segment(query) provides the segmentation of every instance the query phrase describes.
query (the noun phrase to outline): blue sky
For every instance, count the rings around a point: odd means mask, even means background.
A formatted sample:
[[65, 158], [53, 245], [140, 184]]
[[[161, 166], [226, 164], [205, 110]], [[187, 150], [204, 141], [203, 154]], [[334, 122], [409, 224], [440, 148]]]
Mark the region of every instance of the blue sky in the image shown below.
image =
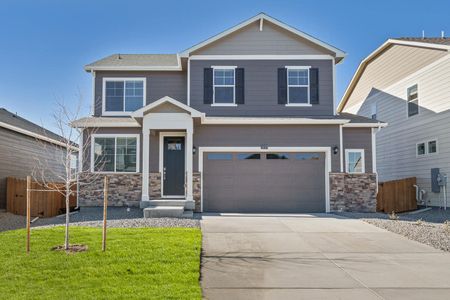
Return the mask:
[[88, 115], [91, 92], [91, 76], [83, 70], [83, 65], [113, 53], [176, 53], [228, 28], [260, 12], [264, 12], [284, 22], [346, 51], [348, 55], [343, 63], [337, 67], [337, 95], [339, 100], [359, 63], [367, 55], [390, 37], [409, 36], [420, 36], [423, 29], [427, 36], [439, 36], [442, 29], [450, 37], [450, 1], [431, 0], [427, 1], [410, 0], [406, 1], [382, 0], [370, 1], [302, 1], [269, 1], [263, 0], [243, 1], [217, 1], [213, 0], [199, 1], [132, 1], [36, 0], [31, 1], [11, 0], [2, 0], [0, 11], [0, 106], [53, 130], [51, 116], [52, 106], [59, 98], [70, 104], [76, 102], [80, 93], [84, 98], [84, 114]]

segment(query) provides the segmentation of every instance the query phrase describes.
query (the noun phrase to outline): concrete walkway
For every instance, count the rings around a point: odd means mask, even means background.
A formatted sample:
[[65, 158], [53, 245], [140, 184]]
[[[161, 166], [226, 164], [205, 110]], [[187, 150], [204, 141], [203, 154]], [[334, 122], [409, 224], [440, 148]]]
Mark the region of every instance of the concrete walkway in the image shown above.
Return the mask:
[[203, 235], [203, 249], [201, 279], [204, 297], [208, 299], [402, 299], [450, 299], [450, 254], [410, 240], [355, 219], [348, 219], [331, 215], [247, 215], [203, 216], [201, 223]]

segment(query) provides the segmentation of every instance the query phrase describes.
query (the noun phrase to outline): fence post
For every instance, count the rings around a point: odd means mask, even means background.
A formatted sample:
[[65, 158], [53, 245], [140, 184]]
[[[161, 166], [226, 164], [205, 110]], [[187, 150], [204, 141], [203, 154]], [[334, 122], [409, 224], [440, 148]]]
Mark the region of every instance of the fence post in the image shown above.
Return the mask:
[[106, 175], [104, 178], [104, 198], [103, 217], [103, 225], [102, 244], [102, 251], [104, 252], [106, 249], [106, 236], [107, 216], [107, 212], [108, 192], [108, 178]]
[[29, 253], [30, 251], [30, 233], [31, 213], [31, 176], [27, 176], [27, 181], [26, 202], [27, 206], [26, 213], [26, 223], [27, 233], [26, 252]]

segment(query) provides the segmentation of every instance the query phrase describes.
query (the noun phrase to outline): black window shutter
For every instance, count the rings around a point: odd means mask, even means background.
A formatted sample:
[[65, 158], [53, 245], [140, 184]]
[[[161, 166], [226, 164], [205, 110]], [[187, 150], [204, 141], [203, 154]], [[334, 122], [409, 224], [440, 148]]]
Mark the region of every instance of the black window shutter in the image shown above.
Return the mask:
[[319, 72], [318, 68], [311, 68], [310, 71], [310, 103], [313, 104], [319, 104]]
[[278, 104], [287, 104], [287, 72], [286, 68], [278, 68]]
[[211, 68], [204, 68], [204, 104], [212, 104], [213, 102], [213, 69]]
[[236, 68], [235, 71], [235, 90], [236, 104], [243, 104], [245, 103], [245, 99], [244, 76], [244, 68]]

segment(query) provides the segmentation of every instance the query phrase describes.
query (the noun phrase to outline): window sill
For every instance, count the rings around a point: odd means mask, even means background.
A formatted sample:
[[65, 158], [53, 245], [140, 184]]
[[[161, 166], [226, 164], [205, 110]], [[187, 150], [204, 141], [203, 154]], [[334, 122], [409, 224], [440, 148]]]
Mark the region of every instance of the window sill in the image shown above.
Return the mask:
[[214, 103], [210, 105], [213, 107], [237, 107], [238, 105], [234, 103]]
[[312, 105], [311, 104], [303, 103], [289, 103], [284, 105], [287, 107], [312, 107]]

